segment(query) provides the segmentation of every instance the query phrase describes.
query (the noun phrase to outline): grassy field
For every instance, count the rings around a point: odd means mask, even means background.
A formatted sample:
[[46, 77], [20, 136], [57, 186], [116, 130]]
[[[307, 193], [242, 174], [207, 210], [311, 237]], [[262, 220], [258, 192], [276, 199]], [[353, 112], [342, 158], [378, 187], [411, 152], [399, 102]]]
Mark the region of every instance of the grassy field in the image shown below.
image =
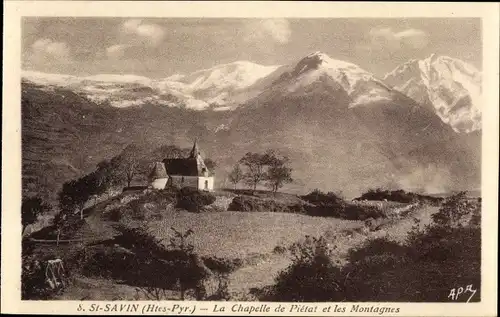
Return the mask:
[[[149, 222], [148, 226], [153, 234], [160, 238], [168, 238], [172, 233], [171, 227], [183, 232], [189, 229], [194, 231], [192, 242], [197, 252], [201, 255], [214, 255], [227, 258], [245, 258], [253, 255], [271, 253], [276, 246], [281, 245], [287, 246], [301, 239], [306, 235], [317, 236], [327, 231], [333, 232], [363, 227], [363, 223], [359, 221], [353, 221], [330, 218], [315, 217], [297, 214], [283, 213], [272, 213], [262, 212], [258, 213], [244, 212], [234, 212], [204, 213], [198, 214], [172, 210], [165, 213], [164, 219]], [[140, 221], [134, 224], [139, 225]]]
[[[253, 299], [249, 293], [252, 288], [261, 287], [272, 284], [276, 275], [291, 263], [290, 255], [286, 252], [282, 253], [273, 252], [278, 245], [284, 249], [296, 242], [303, 240], [307, 235], [316, 237], [324, 236], [333, 249], [334, 261], [340, 265], [345, 264], [345, 256], [350, 249], [360, 246], [370, 239], [384, 236], [397, 241], [403, 241], [414, 224], [414, 219], [419, 219], [421, 227], [430, 222], [432, 213], [437, 211], [437, 207], [421, 206], [403, 217], [384, 222], [378, 231], [368, 231], [364, 221], [347, 220], [330, 217], [315, 217], [301, 214], [272, 212], [242, 212], [232, 211], [193, 213], [173, 208], [158, 211], [163, 216], [158, 220], [124, 220], [128, 226], [146, 226], [152, 234], [167, 243], [174, 233], [172, 227], [181, 232], [191, 229], [194, 233], [189, 239], [195, 248], [195, 252], [201, 256], [213, 256], [242, 260], [243, 265], [229, 276], [229, 289], [235, 300]], [[64, 299], [143, 299], [132, 286], [117, 284], [110, 280], [77, 276], [74, 284], [58, 297]], [[90, 209], [82, 232], [87, 243], [111, 234], [114, 222], [106, 219], [106, 211], [109, 206], [129, 202], [129, 196], [120, 195], [107, 202], [103, 202]], [[77, 245], [44, 246], [40, 245], [37, 253], [45, 254], [49, 253], [62, 258]], [[295, 195], [281, 194], [274, 198], [289, 203], [299, 202], [300, 198]], [[378, 202], [387, 205], [386, 208], [399, 208], [403, 205], [389, 202]], [[218, 197], [230, 199], [233, 193], [217, 193]], [[263, 193], [261, 198], [266, 199], [273, 198]]]

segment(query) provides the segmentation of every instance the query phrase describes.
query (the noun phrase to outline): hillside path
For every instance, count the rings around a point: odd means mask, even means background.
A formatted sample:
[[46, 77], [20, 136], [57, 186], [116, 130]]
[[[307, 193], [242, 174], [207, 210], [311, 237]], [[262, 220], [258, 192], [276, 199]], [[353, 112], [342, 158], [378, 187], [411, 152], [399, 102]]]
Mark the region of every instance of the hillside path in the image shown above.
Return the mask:
[[[424, 206], [418, 209], [396, 222], [383, 226], [381, 230], [373, 232], [360, 233], [352, 231], [352, 234], [339, 233], [332, 236], [330, 240], [335, 244], [334, 256], [338, 265], [343, 265], [346, 261], [345, 257], [350, 249], [354, 247], [358, 247], [370, 239], [381, 237], [386, 237], [391, 240], [403, 243], [412, 227], [415, 224], [414, 219], [420, 220], [419, 226], [421, 228], [430, 223], [432, 214], [438, 211], [438, 207]], [[238, 294], [247, 294], [251, 288], [260, 288], [268, 285], [272, 285], [276, 276], [282, 271], [287, 268], [292, 261], [286, 253], [285, 255], [273, 255], [253, 265], [246, 266], [236, 271], [230, 275], [230, 282], [229, 287], [231, 292]]]

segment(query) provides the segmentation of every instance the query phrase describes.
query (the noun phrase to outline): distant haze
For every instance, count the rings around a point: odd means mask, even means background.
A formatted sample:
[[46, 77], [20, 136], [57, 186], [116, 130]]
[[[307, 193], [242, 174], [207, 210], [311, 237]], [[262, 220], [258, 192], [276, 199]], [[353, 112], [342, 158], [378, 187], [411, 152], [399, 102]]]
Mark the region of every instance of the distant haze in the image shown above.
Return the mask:
[[408, 59], [423, 59], [433, 53], [458, 58], [481, 69], [481, 19], [447, 18], [392, 19], [347, 19], [343, 18], [327, 19], [218, 19], [170, 18], [166, 19], [152, 18], [76, 18], [28, 17], [22, 21], [22, 69], [74, 75], [117, 74], [132, 74], [155, 78], [163, 78], [179, 73], [187, 73], [224, 63], [246, 60], [265, 65], [280, 65], [294, 62], [299, 58], [315, 51], [323, 51], [333, 58], [353, 62], [380, 77]]

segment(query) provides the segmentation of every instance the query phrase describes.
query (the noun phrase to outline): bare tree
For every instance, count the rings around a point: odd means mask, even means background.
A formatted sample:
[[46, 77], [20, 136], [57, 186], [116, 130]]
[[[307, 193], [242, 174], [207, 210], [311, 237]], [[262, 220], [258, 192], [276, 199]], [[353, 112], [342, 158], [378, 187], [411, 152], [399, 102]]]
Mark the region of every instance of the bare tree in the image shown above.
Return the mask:
[[137, 145], [131, 144], [126, 147], [119, 155], [111, 159], [111, 164], [117, 167], [116, 173], [121, 179], [125, 181], [128, 187], [130, 187], [132, 182], [136, 176], [141, 175], [144, 171], [144, 152]]
[[239, 160], [241, 164], [246, 167], [246, 172], [244, 178], [247, 184], [249, 184], [253, 189], [254, 192], [258, 185], [265, 179], [266, 175], [266, 167], [268, 163], [266, 159], [268, 155], [256, 153], [247, 152], [244, 157]]
[[288, 167], [284, 165], [279, 165], [275, 166], [271, 166], [267, 173], [267, 179], [268, 185], [275, 194], [285, 183], [291, 183], [293, 180], [291, 176], [292, 168]]
[[288, 157], [278, 155], [274, 150], [269, 150], [264, 153], [248, 153], [239, 161], [246, 169], [246, 173], [244, 174], [244, 178], [247, 183], [252, 186], [255, 192], [257, 186], [263, 181], [267, 181], [267, 185], [274, 193], [285, 184], [293, 181], [291, 176], [292, 170], [287, 164], [289, 163]]
[[236, 189], [237, 184], [244, 179], [244, 174], [239, 164], [236, 164], [228, 176], [230, 182], [234, 185], [234, 189]]

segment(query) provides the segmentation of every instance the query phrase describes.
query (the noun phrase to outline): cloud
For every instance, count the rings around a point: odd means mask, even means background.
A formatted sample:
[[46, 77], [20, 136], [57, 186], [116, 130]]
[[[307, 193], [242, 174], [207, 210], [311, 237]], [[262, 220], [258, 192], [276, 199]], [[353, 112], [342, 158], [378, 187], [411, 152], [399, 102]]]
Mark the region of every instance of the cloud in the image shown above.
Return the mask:
[[389, 28], [373, 28], [369, 33], [371, 44], [374, 48], [380, 48], [378, 49], [388, 48], [392, 50], [396, 50], [404, 48], [421, 49], [427, 46], [428, 42], [428, 35], [424, 31], [416, 29], [407, 29], [402, 31], [396, 32]]
[[37, 59], [49, 59], [66, 60], [70, 59], [70, 49], [66, 42], [56, 42], [50, 39], [45, 38], [43, 39], [39, 39], [32, 44], [32, 50], [33, 56]]
[[291, 31], [289, 22], [285, 19], [265, 19], [263, 20], [253, 21], [247, 25], [245, 29], [244, 40], [248, 42], [260, 41], [268, 39], [272, 39], [275, 43], [284, 44], [289, 42], [291, 37]]
[[125, 34], [129, 34], [134, 35], [147, 41], [151, 45], [155, 46], [161, 43], [165, 35], [165, 32], [163, 28], [157, 24], [147, 23], [139, 19], [131, 19], [126, 21], [121, 25], [121, 29]]
[[131, 45], [123, 44], [116, 44], [106, 48], [106, 56], [110, 58], [119, 59], [123, 57], [127, 48], [131, 47]]

